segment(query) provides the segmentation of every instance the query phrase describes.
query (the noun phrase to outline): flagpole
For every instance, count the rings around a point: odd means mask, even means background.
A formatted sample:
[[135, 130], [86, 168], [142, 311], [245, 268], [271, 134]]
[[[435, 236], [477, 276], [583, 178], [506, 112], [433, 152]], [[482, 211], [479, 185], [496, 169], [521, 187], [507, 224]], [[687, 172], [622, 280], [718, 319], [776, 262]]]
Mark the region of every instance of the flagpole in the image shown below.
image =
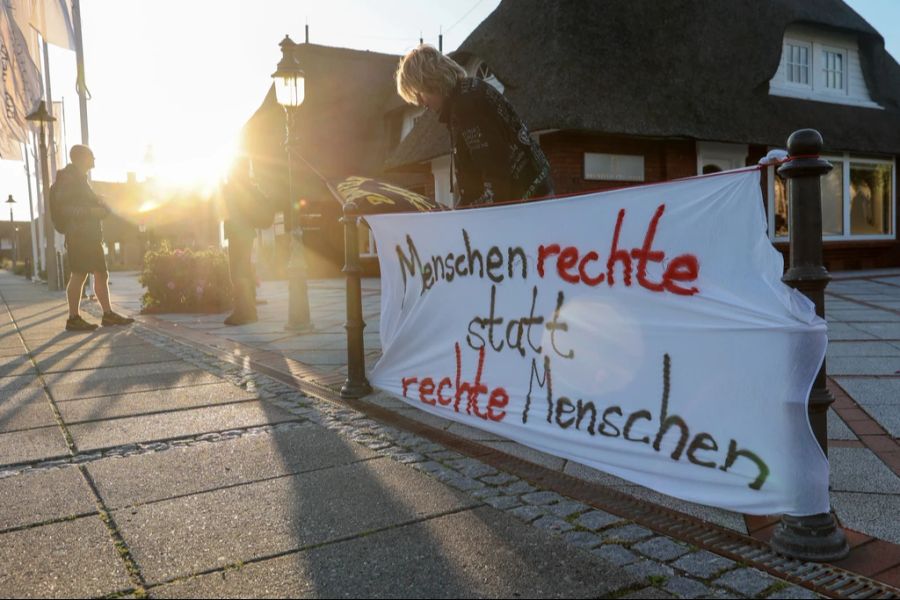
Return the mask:
[[85, 76], [80, 7], [80, 0], [72, 0], [72, 12], [75, 37], [75, 44], [77, 72], [76, 84], [79, 100], [81, 127], [81, 139], [83, 145], [89, 146], [89, 137], [87, 107], [87, 90]]
[[23, 152], [25, 160], [25, 168], [26, 180], [28, 188], [29, 207], [30, 215], [30, 227], [32, 247], [32, 256], [31, 275], [32, 279], [38, 279], [38, 273], [37, 269], [38, 259], [38, 246], [37, 225], [34, 214], [33, 196], [32, 194], [30, 170], [29, 151], [27, 141], [23, 146]]
[[[38, 208], [38, 226], [39, 252], [40, 256], [38, 257], [43, 270], [47, 273], [46, 234], [46, 230], [44, 224], [47, 217], [43, 200], [43, 192], [41, 188], [38, 150], [37, 133], [32, 130], [32, 147], [34, 148], [32, 157], [35, 165], [34, 174], [34, 185]], [[48, 284], [50, 282], [48, 274]]]
[[[49, 187], [51, 183], [51, 178], [55, 179], [57, 170], [55, 151], [45, 153], [42, 146], [41, 167], [43, 194], [45, 210], [46, 263], [48, 290], [55, 291], [63, 288], [65, 282], [61, 281], [57, 259], [56, 242], [56, 233], [53, 227], [49, 225]], [[52, 115], [52, 97], [48, 43], [41, 36], [44, 66], [45, 90], [46, 103]], [[51, 145], [55, 139], [53, 122], [49, 121], [47, 125], [47, 146]], [[41, 145], [45, 144], [43, 128], [41, 134]]]

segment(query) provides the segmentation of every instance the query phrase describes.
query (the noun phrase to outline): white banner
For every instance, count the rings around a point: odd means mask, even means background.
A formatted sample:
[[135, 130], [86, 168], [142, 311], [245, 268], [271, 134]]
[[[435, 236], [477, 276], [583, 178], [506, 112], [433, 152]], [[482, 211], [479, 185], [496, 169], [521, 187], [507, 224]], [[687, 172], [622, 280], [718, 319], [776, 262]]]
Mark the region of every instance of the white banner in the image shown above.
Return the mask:
[[27, 123], [25, 118], [41, 97], [41, 89], [38, 69], [32, 60], [24, 37], [5, 2], [0, 2], [0, 99], [2, 103], [0, 110], [0, 158], [16, 160], [22, 160], [20, 144], [27, 141]]
[[809, 300], [781, 283], [783, 260], [767, 239], [758, 169], [746, 170], [542, 202], [437, 213], [368, 216], [379, 249], [382, 277], [381, 337], [383, 356], [371, 373], [371, 382], [423, 410], [498, 434], [539, 450], [584, 464], [679, 498], [751, 514], [815, 514], [829, 511], [827, 460], [811, 432], [806, 409], [807, 396], [826, 351], [826, 327]]

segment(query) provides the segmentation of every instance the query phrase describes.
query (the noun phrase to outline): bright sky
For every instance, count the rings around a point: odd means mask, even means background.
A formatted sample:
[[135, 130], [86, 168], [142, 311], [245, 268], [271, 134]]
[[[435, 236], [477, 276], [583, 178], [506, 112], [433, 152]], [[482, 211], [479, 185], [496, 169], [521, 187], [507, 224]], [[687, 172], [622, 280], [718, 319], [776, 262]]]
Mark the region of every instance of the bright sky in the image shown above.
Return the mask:
[[[287, 32], [297, 43], [304, 40], [304, 23], [309, 22], [312, 43], [402, 54], [417, 45], [420, 36], [436, 46], [440, 30], [444, 32], [444, 51], [452, 51], [499, 4], [497, 0], [269, 0], [260, 3], [237, 0], [81, 0], [87, 83], [93, 98], [88, 103], [90, 141], [97, 157], [94, 180], [124, 180], [127, 170], [186, 182], [212, 178], [228, 165], [239, 130], [263, 100], [280, 55], [278, 44]], [[50, 57], [53, 99], [64, 99], [67, 147], [80, 142], [79, 103], [74, 87], [75, 65], [74, 52], [51, 47]], [[900, 58], [900, 0], [846, 0], [849, 4], [883, 34], [892, 56]], [[0, 194], [4, 200], [10, 192], [17, 201], [15, 219], [28, 220], [28, 195], [22, 164], [0, 160]], [[153, 164], [147, 163], [148, 148], [152, 148]]]

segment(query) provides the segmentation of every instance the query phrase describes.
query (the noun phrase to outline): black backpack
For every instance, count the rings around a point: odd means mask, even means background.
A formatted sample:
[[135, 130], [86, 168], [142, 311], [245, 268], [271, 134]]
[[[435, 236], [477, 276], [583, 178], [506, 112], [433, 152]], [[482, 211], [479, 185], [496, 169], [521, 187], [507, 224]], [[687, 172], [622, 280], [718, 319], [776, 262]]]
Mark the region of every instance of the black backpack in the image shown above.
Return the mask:
[[49, 200], [50, 216], [54, 229], [61, 234], [65, 234], [67, 229], [68, 224], [66, 216], [62, 206], [64, 199], [60, 197], [59, 189], [60, 179], [58, 178], [50, 188], [49, 193]]

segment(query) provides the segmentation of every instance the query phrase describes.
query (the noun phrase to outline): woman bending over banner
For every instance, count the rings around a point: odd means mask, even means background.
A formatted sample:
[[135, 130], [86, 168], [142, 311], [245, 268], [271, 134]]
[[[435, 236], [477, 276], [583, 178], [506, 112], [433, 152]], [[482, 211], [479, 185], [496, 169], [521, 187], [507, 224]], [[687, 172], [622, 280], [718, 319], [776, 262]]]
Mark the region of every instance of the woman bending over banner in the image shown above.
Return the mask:
[[553, 195], [549, 163], [508, 101], [492, 86], [479, 79], [467, 77], [465, 71], [460, 65], [431, 46], [422, 44], [401, 59], [396, 76], [398, 94], [408, 103], [423, 106], [438, 114], [439, 120], [448, 126], [452, 147], [451, 160], [455, 166], [459, 197], [457, 207], [486, 204], [502, 201], [523, 200]]

